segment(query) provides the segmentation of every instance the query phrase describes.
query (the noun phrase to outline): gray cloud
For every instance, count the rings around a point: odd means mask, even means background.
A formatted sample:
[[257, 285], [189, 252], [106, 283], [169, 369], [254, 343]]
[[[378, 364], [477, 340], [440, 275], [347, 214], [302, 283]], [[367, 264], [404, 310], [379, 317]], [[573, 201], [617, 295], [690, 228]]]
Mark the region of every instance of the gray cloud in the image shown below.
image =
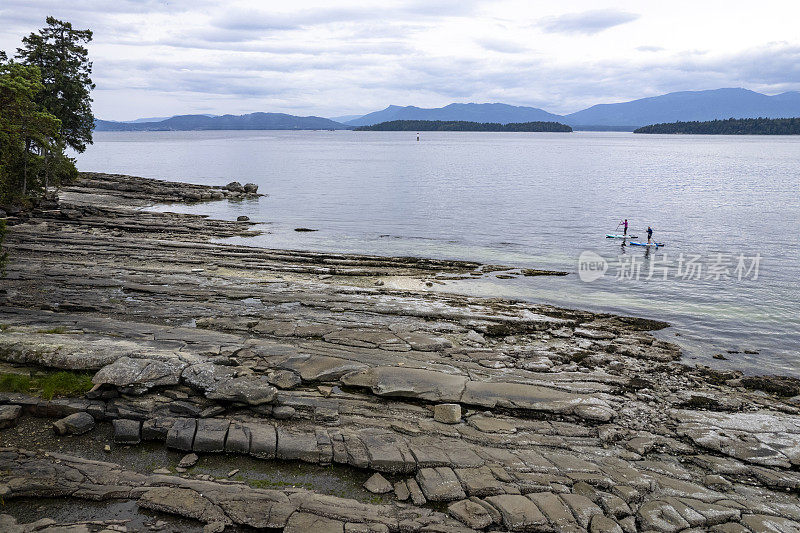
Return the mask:
[[665, 49], [663, 47], [657, 46], [644, 45], [636, 48], [636, 50], [643, 52], [657, 52], [662, 51]]
[[613, 27], [634, 21], [640, 18], [638, 14], [612, 9], [586, 11], [579, 13], [574, 13], [542, 19], [539, 24], [544, 31], [550, 33], [584, 34], [591, 35], [598, 33]]

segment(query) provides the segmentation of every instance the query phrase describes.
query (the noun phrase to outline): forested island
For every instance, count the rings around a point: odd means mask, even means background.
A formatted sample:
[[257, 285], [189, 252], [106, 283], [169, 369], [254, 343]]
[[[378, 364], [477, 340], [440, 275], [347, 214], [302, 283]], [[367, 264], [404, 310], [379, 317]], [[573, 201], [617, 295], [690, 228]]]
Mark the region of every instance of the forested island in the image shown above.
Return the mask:
[[393, 120], [369, 126], [361, 126], [354, 129], [358, 131], [468, 131], [491, 132], [572, 132], [572, 127], [556, 122], [531, 122], [502, 124], [498, 123], [484, 123], [465, 121]]
[[679, 122], [649, 125], [636, 129], [633, 133], [660, 134], [697, 134], [720, 135], [800, 135], [800, 118], [780, 118], [776, 119], [760, 118], [730, 119], [724, 120]]

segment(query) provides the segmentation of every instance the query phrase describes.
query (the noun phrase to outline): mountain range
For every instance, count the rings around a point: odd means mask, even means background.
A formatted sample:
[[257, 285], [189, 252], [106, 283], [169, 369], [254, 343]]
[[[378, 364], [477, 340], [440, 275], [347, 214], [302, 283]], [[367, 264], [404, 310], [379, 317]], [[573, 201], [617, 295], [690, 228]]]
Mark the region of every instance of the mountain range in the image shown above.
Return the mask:
[[99, 120], [95, 120], [95, 131], [182, 131], [205, 130], [324, 130], [352, 129], [352, 127], [326, 118], [312, 116], [302, 117], [279, 113], [259, 113], [240, 115], [224, 115], [220, 116], [198, 115], [177, 115], [164, 120], [150, 122], [146, 121], [119, 122]]
[[455, 103], [439, 108], [426, 108], [391, 105], [385, 109], [354, 118], [350, 116], [337, 117], [340, 121], [317, 117], [301, 117], [277, 113], [255, 113], [235, 116], [182, 115], [159, 121], [116, 122], [96, 120], [96, 131], [208, 130], [229, 129], [255, 130], [260, 129], [351, 129], [357, 126], [367, 126], [394, 120], [425, 120], [491, 122], [503, 124], [544, 121], [560, 122], [576, 129], [605, 129], [628, 130], [651, 124], [681, 121], [702, 121], [733, 118], [785, 118], [800, 117], [800, 92], [788, 92], [772, 96], [741, 88], [724, 88], [714, 90], [677, 92], [620, 103], [600, 104], [566, 115], [553, 114], [539, 108], [509, 105], [500, 103], [468, 104]]

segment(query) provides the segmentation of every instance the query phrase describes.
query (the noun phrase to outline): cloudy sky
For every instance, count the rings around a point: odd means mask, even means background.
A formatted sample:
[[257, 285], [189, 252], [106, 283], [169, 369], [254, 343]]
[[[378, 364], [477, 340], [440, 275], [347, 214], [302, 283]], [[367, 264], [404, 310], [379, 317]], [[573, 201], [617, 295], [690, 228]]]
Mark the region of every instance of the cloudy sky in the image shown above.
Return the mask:
[[42, 26], [47, 14], [95, 31], [90, 53], [94, 62], [95, 114], [101, 118], [118, 120], [188, 113], [240, 113], [263, 111], [326, 116], [367, 113], [391, 104], [436, 107], [453, 102], [499, 102], [540, 107], [555, 113], [569, 113], [596, 103], [617, 102], [679, 90], [743, 87], [771, 94], [800, 89], [800, 2], [789, 0], [562, 1], [506, 0], [490, 1], [452, 0], [377, 1], [163, 0], [0, 0], [0, 49], [14, 52], [22, 36]]

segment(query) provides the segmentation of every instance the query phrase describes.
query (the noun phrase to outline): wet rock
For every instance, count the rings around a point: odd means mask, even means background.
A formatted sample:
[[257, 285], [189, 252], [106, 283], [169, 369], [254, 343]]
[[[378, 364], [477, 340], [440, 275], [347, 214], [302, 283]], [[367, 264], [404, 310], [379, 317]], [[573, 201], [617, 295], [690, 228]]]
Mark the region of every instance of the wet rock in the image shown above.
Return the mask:
[[241, 215], [237, 217], [237, 221], [240, 222], [246, 222], [250, 220], [249, 216]]
[[181, 418], [175, 420], [173, 424], [168, 431], [166, 438], [166, 444], [168, 448], [190, 452], [192, 448], [197, 427], [197, 421], [194, 419]]
[[392, 484], [388, 481], [379, 473], [374, 473], [363, 485], [365, 489], [372, 493], [379, 494], [385, 494], [391, 492], [393, 488]]
[[753, 376], [751, 377], [745, 377], [741, 379], [741, 385], [747, 388], [755, 390], [759, 390], [783, 397], [791, 397], [800, 394], [800, 379], [784, 376]]
[[0, 408], [0, 429], [3, 429], [15, 426], [22, 412], [22, 407], [18, 405], [2, 405]]
[[226, 438], [230, 424], [229, 420], [210, 418], [208, 419], [201, 419], [197, 421], [197, 428], [192, 448], [195, 452], [220, 452], [224, 451]]
[[91, 415], [85, 412], [79, 412], [68, 416], [53, 423], [52, 426], [56, 434], [61, 435], [80, 435], [91, 431], [95, 426], [95, 420]]
[[245, 192], [245, 190], [243, 186], [239, 182], [235, 181], [228, 183], [225, 187], [228, 191], [237, 192]]
[[116, 419], [112, 421], [114, 434], [113, 435], [114, 442], [118, 444], [138, 444], [141, 440], [141, 421], [128, 419]]
[[434, 406], [434, 420], [448, 424], [458, 424], [461, 420], [461, 405], [452, 403], [450, 404], [438, 404]]
[[258, 185], [257, 185], [253, 183], [247, 183], [243, 186], [244, 192], [249, 193], [257, 193], [258, 189]]

